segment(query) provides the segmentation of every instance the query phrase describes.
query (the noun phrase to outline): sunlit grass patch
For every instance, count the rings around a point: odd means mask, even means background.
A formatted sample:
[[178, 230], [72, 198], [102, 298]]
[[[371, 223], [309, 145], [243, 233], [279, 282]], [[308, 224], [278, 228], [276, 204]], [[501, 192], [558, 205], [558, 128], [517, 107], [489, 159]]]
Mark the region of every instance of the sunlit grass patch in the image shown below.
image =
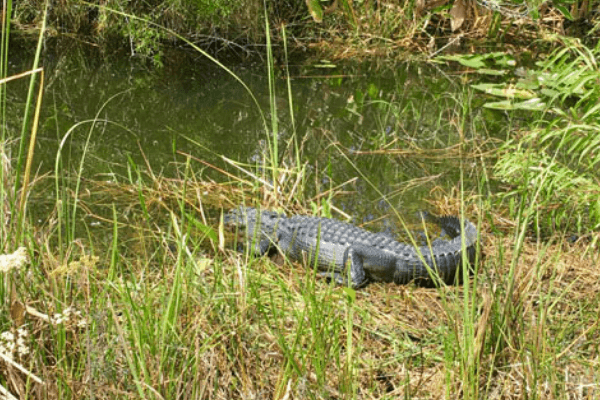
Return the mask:
[[[496, 287], [493, 292], [497, 303], [497, 314], [504, 314], [503, 324], [491, 328], [491, 333], [497, 335], [495, 340], [498, 353], [494, 355], [498, 380], [489, 382], [490, 392], [499, 397], [505, 396], [512, 391], [514, 398], [536, 395], [541, 397], [562, 398], [565, 392], [580, 398], [592, 398], [598, 395], [599, 388], [592, 382], [597, 382], [598, 328], [597, 309], [600, 301], [598, 284], [597, 251], [590, 252], [589, 244], [565, 245], [560, 238], [554, 244], [547, 244], [527, 241], [523, 247], [514, 277], [514, 289], [511, 293], [505, 292], [507, 285], [502, 283], [503, 270], [494, 280]], [[494, 248], [504, 253], [503, 259], [510, 260], [513, 243], [509, 238], [495, 240]]]

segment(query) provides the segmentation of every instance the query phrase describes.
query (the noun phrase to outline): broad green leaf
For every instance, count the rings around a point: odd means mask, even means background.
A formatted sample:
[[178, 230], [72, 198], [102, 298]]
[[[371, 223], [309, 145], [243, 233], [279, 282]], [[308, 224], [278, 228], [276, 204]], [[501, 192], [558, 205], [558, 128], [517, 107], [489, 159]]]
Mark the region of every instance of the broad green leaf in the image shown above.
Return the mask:
[[518, 81], [514, 86], [520, 89], [531, 90], [536, 90], [540, 88], [539, 84], [535, 78], [528, 77]]
[[467, 67], [478, 69], [478, 68], [482, 68], [486, 66], [483, 61], [484, 57], [480, 55], [451, 55], [447, 56], [440, 56], [436, 58], [440, 60], [456, 61], [463, 65]]
[[485, 103], [484, 106], [485, 108], [499, 110], [512, 110], [514, 109], [513, 104], [512, 102], [508, 100], [503, 100], [505, 101], [495, 102]]
[[483, 58], [488, 59], [498, 59], [503, 57], [507, 55], [505, 52], [492, 52], [490, 53], [486, 53], [482, 55]]
[[192, 225], [197, 229], [206, 235], [211, 241], [216, 242], [218, 241], [218, 237], [217, 234], [214, 230], [214, 229], [210, 227], [203, 224], [196, 219], [188, 215], [187, 218], [188, 222]]
[[343, 290], [345, 292], [350, 303], [354, 303], [356, 299], [356, 291], [353, 289], [349, 287], [344, 287]]
[[320, 0], [306, 0], [306, 3], [309, 10], [309, 12], [311, 16], [315, 22], [320, 23], [322, 22], [323, 14], [323, 10], [320, 4]]
[[558, 4], [556, 3], [558, 2], [554, 2], [553, 5], [557, 9], [563, 14], [563, 16], [567, 18], [568, 20], [573, 21], [574, 19], [570, 12], [569, 11], [565, 6]]
[[485, 67], [486, 65], [481, 58], [477, 57], [475, 58], [462, 58], [457, 60], [459, 63], [467, 67], [473, 68], [477, 69]]
[[479, 74], [497, 76], [501, 76], [506, 74], [506, 71], [504, 70], [495, 70], [486, 68], [482, 68], [475, 71]]
[[547, 88], [542, 88], [539, 92], [545, 96], [552, 98], [558, 96], [559, 94], [559, 92], [555, 90]]
[[531, 91], [517, 88], [513, 86], [506, 87], [504, 84], [477, 84], [472, 86], [474, 89], [482, 91], [488, 94], [500, 97], [512, 98], [523, 99], [531, 99], [537, 96], [535, 93]]
[[516, 62], [512, 56], [505, 54], [503, 54], [502, 57], [495, 58], [494, 60], [497, 65], [505, 67], [514, 67], [516, 66]]
[[534, 98], [518, 103], [514, 103], [515, 109], [520, 110], [537, 111], [541, 111], [545, 109], [546, 107], [546, 103], [544, 102], [539, 98]]
[[484, 104], [485, 108], [500, 110], [515, 110], [538, 111], [542, 111], [547, 105], [538, 98], [534, 98], [523, 102], [516, 103], [509, 100], [506, 100], [498, 102], [492, 102]]

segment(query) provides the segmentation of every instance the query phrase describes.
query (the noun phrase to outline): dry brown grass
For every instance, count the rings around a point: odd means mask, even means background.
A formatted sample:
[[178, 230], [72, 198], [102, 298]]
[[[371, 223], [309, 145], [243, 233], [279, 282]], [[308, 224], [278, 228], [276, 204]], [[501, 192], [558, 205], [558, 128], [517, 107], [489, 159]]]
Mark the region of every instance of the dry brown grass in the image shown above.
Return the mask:
[[[540, 40], [552, 41], [551, 37], [556, 34], [564, 34], [563, 28], [565, 17], [556, 9], [544, 2], [538, 10], [539, 17], [536, 21], [531, 17], [527, 9], [527, 4], [515, 4], [505, 3], [497, 9], [498, 14], [494, 14], [492, 3], [487, 7], [482, 6], [483, 2], [438, 0], [420, 1], [406, 3], [389, 1], [376, 2], [377, 7], [371, 2], [364, 2], [361, 7], [356, 3], [352, 19], [340, 10], [325, 20], [326, 40], [316, 41], [312, 40], [307, 45], [320, 51], [335, 59], [375, 59], [406, 58], [408, 53], [418, 57], [419, 54], [427, 58], [443, 52], [470, 51], [480, 44], [484, 46], [489, 45], [489, 37], [502, 37], [502, 45], [506, 48], [514, 47], [521, 50]], [[442, 11], [442, 7], [452, 3], [452, 11], [448, 12]], [[354, 29], [350, 26], [353, 19], [357, 22]]]

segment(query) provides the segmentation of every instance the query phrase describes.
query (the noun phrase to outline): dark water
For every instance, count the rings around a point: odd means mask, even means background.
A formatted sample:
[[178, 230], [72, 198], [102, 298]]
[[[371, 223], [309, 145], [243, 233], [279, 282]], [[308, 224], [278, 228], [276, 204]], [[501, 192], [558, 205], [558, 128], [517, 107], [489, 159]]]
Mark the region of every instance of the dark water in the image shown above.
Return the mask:
[[[168, 177], [176, 174], [176, 163], [182, 162], [187, 154], [235, 174], [241, 173], [223, 162], [221, 156], [258, 167], [265, 155], [269, 135], [265, 130], [265, 122], [271, 128], [271, 111], [266, 67], [263, 61], [222, 60], [250, 89], [259, 102], [258, 108], [247, 90], [225, 71], [199, 54], [182, 49], [174, 49], [165, 53], [163, 69], [156, 69], [129, 54], [107, 55], [86, 44], [63, 41], [47, 44], [42, 61], [46, 74], [44, 103], [36, 152], [36, 168], [39, 173], [53, 172], [59, 149], [64, 169], [77, 170], [85, 149], [84, 177], [128, 176], [127, 166], [137, 165]], [[410, 211], [427, 208], [426, 202], [438, 188], [447, 191], [459, 186], [460, 161], [454, 152], [444, 150], [459, 143], [459, 126], [467, 140], [502, 134], [502, 115], [474, 108], [462, 116], [462, 106], [470, 94], [460, 76], [427, 65], [410, 63], [383, 68], [373, 64], [343, 65], [327, 68], [317, 65], [292, 65], [290, 81], [293, 105], [290, 110], [284, 69], [276, 66], [276, 108], [278, 120], [277, 135], [282, 149], [295, 132], [302, 146], [301, 159], [307, 166], [309, 191], [317, 193], [353, 179], [345, 188], [349, 193], [334, 200], [335, 206], [368, 219], [385, 213], [388, 207], [380, 193], [397, 209]], [[8, 84], [8, 132], [15, 137], [19, 135], [28, 79]], [[12, 45], [9, 60], [11, 74], [31, 68], [34, 43], [19, 42]], [[467, 188], [476, 181], [475, 159], [463, 159]], [[222, 181], [229, 179], [215, 170], [205, 168], [206, 178]], [[194, 161], [192, 165], [199, 170], [206, 166]]]

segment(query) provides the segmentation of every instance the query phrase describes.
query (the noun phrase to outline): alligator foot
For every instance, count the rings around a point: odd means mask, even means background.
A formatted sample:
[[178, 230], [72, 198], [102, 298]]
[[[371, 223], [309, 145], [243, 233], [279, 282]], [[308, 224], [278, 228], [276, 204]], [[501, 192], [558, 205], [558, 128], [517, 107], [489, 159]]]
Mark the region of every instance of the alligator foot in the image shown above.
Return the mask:
[[319, 272], [318, 275], [319, 276], [326, 279], [328, 283], [332, 281], [338, 285], [347, 287], [349, 286], [355, 289], [359, 289], [366, 286], [370, 282], [366, 279], [358, 283], [353, 283], [350, 285], [348, 284], [348, 280], [346, 275], [338, 272]]

